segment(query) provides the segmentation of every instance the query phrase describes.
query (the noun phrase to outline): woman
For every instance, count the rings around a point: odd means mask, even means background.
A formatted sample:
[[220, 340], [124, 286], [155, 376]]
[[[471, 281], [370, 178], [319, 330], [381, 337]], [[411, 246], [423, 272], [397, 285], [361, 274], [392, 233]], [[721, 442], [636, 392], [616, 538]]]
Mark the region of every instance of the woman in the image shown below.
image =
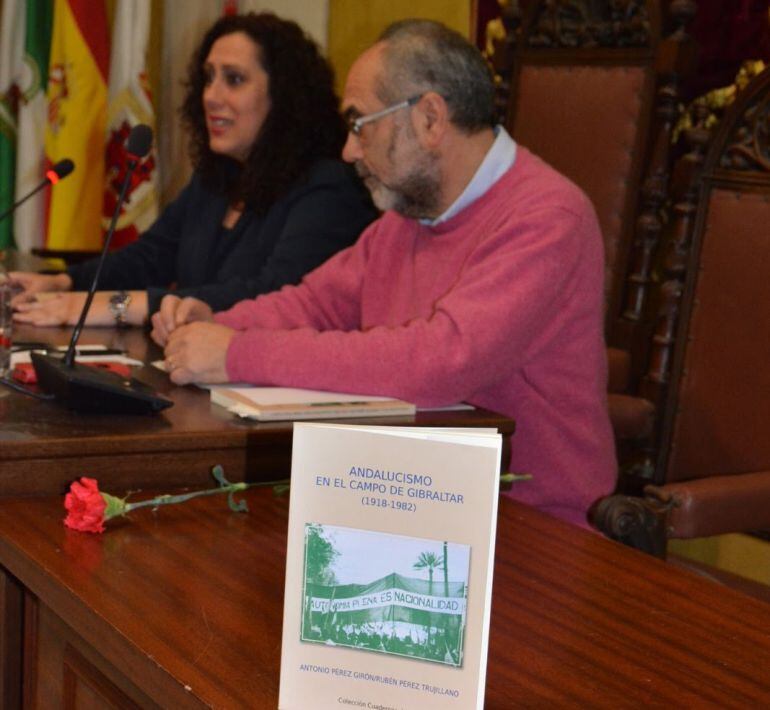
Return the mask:
[[[182, 116], [191, 138], [190, 152], [195, 174], [179, 196], [136, 242], [108, 255], [100, 279], [98, 291], [87, 320], [89, 325], [144, 324], [167, 292], [198, 297], [216, 310], [299, 281], [303, 275], [352, 242], [375, 215], [367, 194], [349, 168], [337, 160], [346, 137], [346, 127], [339, 114], [331, 69], [299, 27], [268, 13], [223, 17], [207, 32], [191, 63]], [[37, 325], [75, 324], [97, 265], [94, 259], [54, 276], [17, 272], [10, 275], [23, 292], [14, 299], [15, 321]]]

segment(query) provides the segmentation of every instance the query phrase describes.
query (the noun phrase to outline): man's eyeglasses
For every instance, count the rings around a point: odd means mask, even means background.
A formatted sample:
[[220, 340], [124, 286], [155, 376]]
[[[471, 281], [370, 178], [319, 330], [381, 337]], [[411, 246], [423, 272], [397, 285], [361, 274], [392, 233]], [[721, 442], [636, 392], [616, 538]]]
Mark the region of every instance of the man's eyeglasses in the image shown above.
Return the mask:
[[419, 94], [411, 97], [405, 100], [387, 107], [376, 112], [359, 117], [347, 116], [346, 120], [349, 132], [360, 137], [362, 127], [367, 124], [378, 120], [389, 114], [414, 105], [422, 98], [423, 94]]

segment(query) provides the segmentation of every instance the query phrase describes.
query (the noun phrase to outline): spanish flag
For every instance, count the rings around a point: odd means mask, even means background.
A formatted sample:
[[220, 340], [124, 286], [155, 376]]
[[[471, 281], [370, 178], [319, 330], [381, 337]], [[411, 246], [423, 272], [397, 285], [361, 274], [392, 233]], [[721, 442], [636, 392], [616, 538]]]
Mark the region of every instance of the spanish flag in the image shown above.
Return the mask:
[[102, 239], [101, 222], [103, 191], [105, 176], [104, 147], [107, 113], [107, 81], [109, 73], [109, 33], [104, 0], [55, 0], [47, 93], [48, 115], [45, 143], [47, 161], [53, 164], [64, 158], [73, 159], [76, 171], [50, 193], [46, 247], [55, 250], [95, 250], [101, 247]]

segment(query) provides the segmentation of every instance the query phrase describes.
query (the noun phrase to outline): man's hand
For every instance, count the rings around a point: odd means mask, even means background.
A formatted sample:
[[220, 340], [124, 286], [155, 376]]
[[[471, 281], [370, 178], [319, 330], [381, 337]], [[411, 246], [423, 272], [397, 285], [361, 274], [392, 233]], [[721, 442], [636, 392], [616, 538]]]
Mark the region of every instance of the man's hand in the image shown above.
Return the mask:
[[165, 351], [165, 365], [172, 381], [177, 384], [185, 384], [193, 382], [206, 383], [223, 383], [229, 381], [226, 369], [226, 357], [228, 348], [235, 333], [233, 329], [219, 324], [198, 322], [179, 326], [169, 336]]
[[68, 291], [72, 288], [72, 279], [65, 273], [53, 275], [42, 274], [27, 272], [10, 272], [9, 275], [12, 286], [22, 291], [16, 295], [12, 301], [12, 306], [15, 307], [19, 303], [31, 301], [34, 294], [43, 292]]
[[173, 295], [167, 295], [162, 299], [160, 308], [152, 317], [152, 327], [151, 337], [160, 347], [165, 347], [172, 332], [182, 325], [198, 321], [209, 322], [213, 317], [212, 309], [205, 302], [189, 297], [181, 299]]

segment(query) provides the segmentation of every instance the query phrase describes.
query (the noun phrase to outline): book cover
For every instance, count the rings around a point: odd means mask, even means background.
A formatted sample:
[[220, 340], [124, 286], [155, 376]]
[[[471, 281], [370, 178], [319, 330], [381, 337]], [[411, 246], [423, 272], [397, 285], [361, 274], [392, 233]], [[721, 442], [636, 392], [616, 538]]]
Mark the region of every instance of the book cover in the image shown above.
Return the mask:
[[416, 410], [415, 405], [403, 401], [385, 397], [340, 393], [293, 388], [236, 386], [211, 386], [210, 391], [211, 402], [224, 406], [238, 416], [265, 421], [388, 416], [412, 416]]
[[295, 425], [294, 434], [279, 708], [361, 708], [483, 708], [501, 447], [501, 436], [488, 430], [454, 430], [353, 426], [302, 423]]

